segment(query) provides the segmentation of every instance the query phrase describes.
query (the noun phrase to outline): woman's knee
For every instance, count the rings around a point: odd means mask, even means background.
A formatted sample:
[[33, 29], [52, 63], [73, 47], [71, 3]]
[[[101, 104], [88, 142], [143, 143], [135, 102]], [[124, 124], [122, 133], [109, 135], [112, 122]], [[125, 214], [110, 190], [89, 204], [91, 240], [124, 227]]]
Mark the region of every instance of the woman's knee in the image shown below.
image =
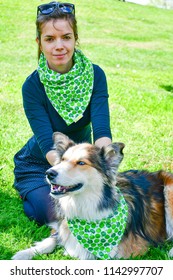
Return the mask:
[[48, 187], [46, 186], [47, 187], [42, 187], [38, 189], [32, 191], [27, 194], [26, 199], [24, 202], [24, 211], [26, 215], [27, 215], [29, 219], [34, 220], [40, 225], [48, 224], [49, 223], [55, 220], [54, 207], [53, 202], [49, 194], [50, 191]]

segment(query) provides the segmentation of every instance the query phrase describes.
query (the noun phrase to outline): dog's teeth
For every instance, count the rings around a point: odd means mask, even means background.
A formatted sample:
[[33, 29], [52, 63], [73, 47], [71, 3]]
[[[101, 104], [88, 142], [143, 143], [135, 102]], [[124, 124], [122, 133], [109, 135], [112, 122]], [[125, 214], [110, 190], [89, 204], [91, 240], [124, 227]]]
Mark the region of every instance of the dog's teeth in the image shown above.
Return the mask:
[[61, 186], [59, 186], [58, 189], [58, 191], [61, 191]]
[[63, 193], [67, 192], [66, 191], [66, 189], [63, 189]]

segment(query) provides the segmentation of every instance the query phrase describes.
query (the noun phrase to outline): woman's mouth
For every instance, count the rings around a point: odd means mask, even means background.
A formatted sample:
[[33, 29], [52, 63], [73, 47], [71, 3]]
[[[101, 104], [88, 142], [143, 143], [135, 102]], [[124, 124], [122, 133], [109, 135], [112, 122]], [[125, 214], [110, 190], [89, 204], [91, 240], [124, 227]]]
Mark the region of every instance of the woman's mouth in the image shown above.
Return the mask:
[[57, 55], [52, 55], [55, 57], [59, 59], [60, 59], [64, 58], [66, 54], [55, 54]]

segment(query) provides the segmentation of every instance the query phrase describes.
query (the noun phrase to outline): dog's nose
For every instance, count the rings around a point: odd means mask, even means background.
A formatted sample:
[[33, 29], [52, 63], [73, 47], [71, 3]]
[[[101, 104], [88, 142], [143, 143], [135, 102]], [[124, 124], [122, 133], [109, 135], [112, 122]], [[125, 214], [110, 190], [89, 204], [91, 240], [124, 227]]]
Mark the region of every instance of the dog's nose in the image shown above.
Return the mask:
[[55, 179], [58, 174], [56, 170], [55, 172], [55, 170], [51, 168], [47, 170], [46, 173], [47, 178], [51, 181], [51, 180]]

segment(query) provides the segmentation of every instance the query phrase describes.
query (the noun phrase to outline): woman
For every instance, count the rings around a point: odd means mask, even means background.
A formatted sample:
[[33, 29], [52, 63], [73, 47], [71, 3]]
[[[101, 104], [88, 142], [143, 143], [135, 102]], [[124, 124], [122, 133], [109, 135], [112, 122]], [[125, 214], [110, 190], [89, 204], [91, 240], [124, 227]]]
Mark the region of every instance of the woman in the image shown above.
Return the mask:
[[[67, 135], [76, 142], [91, 142], [93, 137], [94, 144], [100, 147], [105, 146], [111, 143], [111, 136], [109, 120], [108, 98], [106, 78], [102, 69], [98, 66], [92, 64], [88, 58], [80, 51], [75, 48], [78, 40], [77, 23], [75, 17], [75, 8], [73, 4], [51, 2], [51, 3], [40, 5], [37, 9], [37, 18], [36, 22], [39, 59], [38, 67], [26, 80], [22, 88], [23, 100], [23, 104], [26, 116], [33, 132], [33, 136], [19, 152], [14, 156], [15, 167], [14, 171], [15, 175], [15, 186], [23, 200], [24, 212], [30, 219], [34, 219], [38, 224], [42, 225], [50, 222], [54, 220], [53, 207], [49, 193], [50, 189], [45, 179], [45, 173], [47, 169], [54, 164], [55, 158], [55, 152], [53, 148], [52, 135], [54, 131], [59, 131]], [[93, 133], [91, 138], [91, 125]]]

